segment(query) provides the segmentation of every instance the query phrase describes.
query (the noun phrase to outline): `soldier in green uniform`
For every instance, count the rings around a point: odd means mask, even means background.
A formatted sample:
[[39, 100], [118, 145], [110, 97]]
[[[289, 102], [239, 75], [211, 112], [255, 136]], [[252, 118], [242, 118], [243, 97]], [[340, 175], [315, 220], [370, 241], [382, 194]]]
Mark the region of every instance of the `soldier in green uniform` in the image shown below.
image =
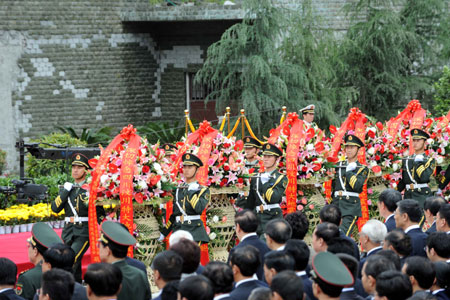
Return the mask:
[[[88, 197], [85, 190], [80, 187], [85, 183], [87, 172], [89, 168], [88, 162], [88, 158], [82, 154], [78, 153], [73, 155], [72, 168], [72, 177], [76, 184], [66, 182], [60, 191], [59, 195], [51, 204], [52, 211], [59, 213], [63, 208], [65, 212], [65, 225], [62, 234], [62, 238], [66, 244], [72, 247], [76, 254], [74, 266], [74, 276], [76, 281], [81, 283], [82, 279], [81, 266], [82, 257], [89, 247], [88, 211]], [[100, 222], [105, 216], [104, 208], [99, 206], [97, 209], [98, 221]]]
[[160, 240], [161, 239], [168, 235], [171, 231], [184, 230], [190, 232], [196, 242], [205, 243], [209, 243], [209, 237], [200, 216], [210, 201], [210, 193], [208, 187], [199, 185], [196, 179], [198, 169], [204, 165], [198, 157], [193, 154], [184, 154], [182, 158], [183, 164], [183, 174], [185, 179], [185, 183], [178, 187], [175, 193], [173, 208], [173, 212], [165, 227], [162, 228]]
[[122, 286], [117, 298], [119, 300], [146, 300], [151, 299], [151, 295], [149, 283], [145, 273], [141, 270], [128, 264], [125, 260], [129, 246], [136, 245], [136, 240], [120, 223], [109, 221], [102, 222], [101, 231], [101, 236], [99, 240], [99, 254], [102, 262], [113, 264], [121, 270], [122, 274]]
[[361, 209], [361, 205], [359, 196], [368, 177], [369, 169], [358, 162], [357, 157], [359, 149], [365, 145], [359, 138], [354, 135], [346, 135], [344, 147], [345, 145], [346, 160], [340, 162], [338, 167], [336, 169], [336, 173], [332, 183], [333, 195], [332, 203], [340, 208], [342, 215], [342, 221], [340, 227], [343, 233], [349, 236], [356, 224], [357, 219], [362, 216]]
[[32, 236], [27, 240], [28, 244], [28, 255], [30, 260], [35, 266], [35, 267], [20, 274], [17, 281], [16, 288], [16, 294], [26, 299], [33, 299], [37, 289], [41, 288], [43, 253], [52, 245], [63, 242], [56, 232], [45, 223], [40, 222], [35, 224], [34, 224], [31, 232]]
[[257, 173], [259, 169], [259, 161], [257, 155], [262, 146], [260, 142], [252, 137], [248, 136], [244, 138], [244, 142], [245, 162], [245, 166], [248, 170], [249, 169], [253, 168]]
[[413, 199], [419, 202], [420, 207], [423, 209], [424, 203], [427, 197], [431, 196], [431, 191], [428, 185], [431, 176], [434, 172], [436, 165], [434, 158], [426, 156], [425, 151], [426, 140], [430, 137], [428, 133], [420, 129], [412, 129], [411, 131], [412, 145], [414, 149], [414, 154], [404, 159], [402, 165], [402, 177], [397, 186], [397, 190], [401, 192], [405, 190], [404, 195], [404, 199]]
[[176, 153], [177, 148], [176, 146], [172, 144], [167, 143], [160, 146], [162, 147], [159, 147], [165, 151], [165, 157], [169, 158]]
[[244, 203], [239, 203], [237, 204], [243, 208], [256, 210], [257, 215], [259, 222], [257, 233], [262, 240], [264, 240], [264, 234], [266, 225], [271, 219], [282, 218], [282, 213], [280, 205], [288, 183], [287, 177], [279, 172], [277, 168], [282, 152], [278, 147], [267, 142], [263, 147], [263, 163], [265, 172], [261, 173], [251, 179], [249, 195]]

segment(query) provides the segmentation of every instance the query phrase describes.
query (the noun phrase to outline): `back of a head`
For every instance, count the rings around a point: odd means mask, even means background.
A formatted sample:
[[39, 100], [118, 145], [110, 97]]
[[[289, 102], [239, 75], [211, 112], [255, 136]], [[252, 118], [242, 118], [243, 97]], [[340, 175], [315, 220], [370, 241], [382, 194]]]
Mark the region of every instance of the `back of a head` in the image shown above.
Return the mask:
[[179, 242], [171, 246], [170, 249], [178, 254], [182, 257], [183, 261], [182, 273], [186, 273], [187, 274], [195, 272], [199, 265], [200, 261], [200, 257], [201, 253], [200, 248], [195, 242], [182, 238]]
[[427, 246], [429, 250], [433, 248], [437, 255], [443, 258], [449, 259], [450, 257], [450, 235], [445, 232], [432, 232], [427, 238]]
[[279, 244], [284, 244], [290, 239], [292, 235], [292, 231], [291, 227], [288, 222], [283, 219], [273, 219], [267, 223], [265, 230], [265, 234], [270, 237], [273, 241]]
[[167, 283], [162, 290], [161, 295], [161, 300], [177, 300], [178, 298], [178, 293], [180, 280], [174, 280]]
[[402, 196], [400, 192], [394, 189], [385, 189], [380, 193], [379, 197], [379, 201], [383, 203], [386, 207], [388, 211], [392, 213], [396, 210], [397, 206], [397, 203], [402, 200]]
[[446, 222], [449, 227], [450, 225], [450, 203], [446, 203], [448, 204], [441, 205], [441, 206], [439, 210], [439, 214], [441, 218], [445, 219]]
[[295, 262], [295, 271], [304, 271], [307, 267], [309, 260], [310, 254], [310, 250], [308, 246], [304, 241], [296, 239], [291, 239], [289, 240], [288, 240], [285, 246], [284, 250], [292, 256]]
[[258, 220], [256, 214], [252, 210], [246, 209], [236, 213], [235, 218], [235, 224], [239, 224], [240, 229], [244, 232], [247, 233], [251, 233], [256, 232], [258, 225]]
[[377, 244], [381, 244], [383, 241], [387, 233], [387, 229], [385, 225], [381, 222], [378, 220], [372, 219], [368, 221], [364, 225], [361, 230], [361, 234], [363, 234], [367, 236], [372, 242], [373, 243]]
[[288, 252], [282, 251], [271, 251], [267, 253], [266, 253], [264, 257], [264, 263], [268, 269], [272, 269], [273, 267], [277, 273], [286, 270], [290, 270], [294, 271], [295, 267], [295, 262], [293, 258]]
[[351, 241], [345, 238], [339, 237], [337, 238], [333, 238], [328, 244], [327, 242], [328, 246], [327, 251], [336, 254], [340, 253], [344, 253], [350, 255], [355, 256], [355, 253], [354, 246]]
[[332, 205], [327, 205], [322, 208], [319, 213], [319, 217], [322, 223], [326, 222], [334, 224], [339, 227], [341, 220], [341, 212], [338, 206], [331, 204]]
[[303, 280], [293, 271], [286, 270], [279, 273], [274, 276], [270, 287], [272, 291], [279, 294], [283, 300], [302, 300], [304, 291], [303, 286]]
[[421, 219], [422, 215], [422, 210], [419, 205], [418, 201], [410, 199], [407, 199], [400, 201], [397, 203], [398, 209], [401, 214], [407, 214], [410, 221], [414, 223], [419, 223]]
[[50, 299], [55, 300], [66, 300], [71, 298], [73, 294], [75, 281], [73, 275], [70, 273], [61, 269], [56, 268], [43, 273], [41, 283], [41, 293], [44, 295], [48, 295]]
[[446, 262], [442, 261], [438, 261], [433, 263], [435, 271], [436, 271], [436, 285], [441, 288], [447, 289], [450, 288], [450, 265]]
[[400, 258], [394, 251], [390, 250], [383, 250], [385, 249], [378, 251], [376, 254], [384, 257], [393, 262], [396, 268], [396, 270], [401, 270], [401, 262]]
[[402, 229], [396, 228], [390, 232], [386, 235], [385, 240], [390, 245], [391, 245], [398, 254], [405, 257], [410, 255], [412, 251], [411, 237], [406, 234], [405, 233]]
[[213, 261], [206, 265], [202, 273], [206, 277], [211, 281], [215, 295], [216, 294], [228, 293], [232, 291], [234, 281], [233, 272], [230, 266], [223, 262]]
[[0, 261], [0, 285], [10, 286], [14, 286], [16, 282], [17, 271], [17, 267], [15, 263], [9, 259], [1, 256]]
[[186, 239], [190, 241], [194, 241], [192, 234], [190, 232], [183, 230], [177, 230], [170, 235], [169, 240], [169, 245], [172, 246], [179, 242], [182, 239]]
[[253, 290], [249, 296], [248, 300], [271, 300], [272, 296], [272, 292], [270, 288], [265, 287], [261, 287]]
[[249, 277], [256, 273], [259, 266], [261, 262], [260, 261], [259, 250], [251, 245], [248, 245], [243, 247], [239, 247], [231, 254], [230, 261], [232, 266], [234, 265], [238, 267], [240, 271], [243, 276]]
[[103, 263], [97, 263], [95, 264], [90, 264], [87, 269], [84, 279], [85, 283], [89, 286], [90, 290], [98, 297], [110, 297], [114, 296], [118, 294], [121, 286], [122, 280], [122, 272], [118, 267], [113, 264]]
[[52, 268], [56, 268], [66, 270], [64, 271], [72, 272], [72, 268], [75, 261], [76, 256], [74, 250], [70, 246], [66, 244], [59, 243], [52, 246], [45, 251], [43, 255], [44, 261], [50, 264]]
[[178, 280], [180, 279], [183, 267], [183, 258], [176, 252], [171, 250], [167, 250], [159, 253], [156, 255], [152, 263], [152, 269], [158, 271], [162, 279], [167, 282], [174, 280]]
[[303, 240], [307, 233], [309, 229], [309, 221], [305, 214], [301, 211], [295, 211], [297, 212], [290, 213], [285, 216], [285, 220], [289, 223], [292, 229], [292, 239], [296, 239]]
[[424, 210], [429, 210], [432, 215], [435, 216], [440, 209], [442, 205], [443, 205], [446, 203], [444, 199], [442, 197], [438, 196], [431, 196], [426, 199], [424, 203]]
[[434, 267], [432, 262], [426, 258], [419, 256], [413, 256], [407, 258], [404, 265], [406, 265], [405, 272], [409, 276], [413, 276], [421, 288], [427, 290], [432, 286], [435, 276], [435, 272]]
[[385, 257], [376, 254], [374, 255], [369, 256], [364, 264], [363, 269], [365, 272], [366, 276], [371, 276], [376, 279], [378, 275], [385, 271], [387, 271], [391, 270], [396, 271], [396, 268], [394, 263], [389, 260]]
[[401, 300], [408, 299], [412, 294], [412, 287], [408, 277], [404, 274], [398, 271], [389, 270], [381, 273], [376, 277], [376, 291], [379, 297], [385, 296], [388, 300]]
[[338, 226], [334, 224], [326, 222], [319, 224], [316, 228], [315, 233], [317, 237], [318, 238], [322, 238], [327, 245], [328, 245], [333, 238], [338, 238], [340, 235]]
[[188, 300], [213, 300], [214, 296], [214, 293], [212, 285], [208, 278], [204, 276], [200, 275], [193, 275], [195, 276], [190, 276], [180, 282], [178, 289], [180, 294]]
[[359, 267], [359, 263], [353, 255], [351, 255], [343, 253], [338, 253], [337, 256], [345, 265], [348, 268], [354, 279], [358, 278], [357, 277]]

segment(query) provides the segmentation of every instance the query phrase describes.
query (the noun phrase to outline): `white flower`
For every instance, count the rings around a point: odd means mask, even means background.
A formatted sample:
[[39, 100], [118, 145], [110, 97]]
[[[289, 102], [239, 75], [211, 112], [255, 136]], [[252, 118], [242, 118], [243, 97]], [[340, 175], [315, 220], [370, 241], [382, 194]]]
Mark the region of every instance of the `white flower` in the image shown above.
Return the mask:
[[399, 167], [398, 163], [394, 163], [392, 166], [394, 172], [396, 172], [399, 168]]
[[140, 150], [143, 156], [146, 156], [144, 155], [148, 152], [147, 151], [145, 148], [141, 148]]
[[306, 149], [308, 151], [310, 151], [314, 150], [314, 145], [312, 144], [307, 144]]
[[434, 144], [434, 139], [429, 138], [428, 140], [427, 138], [427, 143], [430, 145]]
[[160, 164], [155, 162], [153, 165], [153, 167], [155, 170], [155, 171], [159, 172], [157, 171], [162, 171], [161, 165]]
[[119, 174], [117, 173], [116, 173], [111, 176], [111, 180], [114, 182], [116, 182], [118, 179]]
[[143, 189], [148, 189], [147, 183], [143, 180], [139, 180], [138, 182], [138, 186], [139, 188], [145, 190]]
[[217, 236], [215, 232], [211, 232], [209, 235], [210, 240], [214, 240]]
[[103, 185], [109, 178], [109, 176], [105, 174], [101, 176], [100, 180]]
[[370, 166], [372, 167], [377, 166], [377, 162], [374, 160], [370, 162]]
[[161, 179], [162, 182], [164, 183], [168, 181], [167, 177], [166, 176], [162, 176]]
[[156, 185], [158, 189], [161, 189], [161, 181], [158, 181]]
[[375, 151], [374, 147], [370, 147], [372, 148], [369, 148], [367, 152], [369, 155], [373, 155], [375, 152]]
[[218, 223], [219, 219], [219, 218], [216, 214], [212, 219], [214, 223]]

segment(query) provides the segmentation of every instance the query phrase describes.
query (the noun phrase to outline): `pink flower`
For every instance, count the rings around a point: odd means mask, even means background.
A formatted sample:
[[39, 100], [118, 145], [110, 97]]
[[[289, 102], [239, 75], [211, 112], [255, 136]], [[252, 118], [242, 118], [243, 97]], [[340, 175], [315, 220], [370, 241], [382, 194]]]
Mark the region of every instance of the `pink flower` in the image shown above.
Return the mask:
[[304, 207], [302, 206], [304, 205], [298, 205], [297, 208], [297, 210], [302, 211]]
[[310, 204], [309, 207], [312, 211], [314, 209], [314, 205], [312, 204]]
[[368, 194], [373, 194], [373, 190], [374, 189], [370, 188], [367, 190]]
[[222, 222], [226, 222], [227, 220], [227, 216], [223, 216], [222, 221]]
[[210, 229], [207, 225], [206, 227], [206, 231], [209, 236], [210, 233]]

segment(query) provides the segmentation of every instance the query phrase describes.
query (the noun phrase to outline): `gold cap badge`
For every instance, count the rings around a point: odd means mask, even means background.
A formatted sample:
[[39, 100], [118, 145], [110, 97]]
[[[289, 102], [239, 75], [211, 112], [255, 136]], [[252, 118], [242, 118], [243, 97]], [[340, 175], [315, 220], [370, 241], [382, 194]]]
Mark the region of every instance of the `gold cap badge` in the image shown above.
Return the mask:
[[267, 144], [266, 149], [270, 149], [270, 145], [268, 145]]
[[78, 160], [80, 160], [81, 156], [80, 158], [80, 155], [77, 155], [76, 158]]
[[190, 155], [188, 153], [186, 156], [186, 159], [190, 159]]
[[418, 131], [416, 130], [414, 130], [414, 134], [418, 134]]
[[352, 136], [348, 136], [350, 137], [347, 139], [352, 140], [353, 139]]
[[167, 151], [169, 149], [169, 145], [166, 145], [165, 148]]
[[250, 138], [248, 138], [247, 137], [246, 142], [250, 142]]

